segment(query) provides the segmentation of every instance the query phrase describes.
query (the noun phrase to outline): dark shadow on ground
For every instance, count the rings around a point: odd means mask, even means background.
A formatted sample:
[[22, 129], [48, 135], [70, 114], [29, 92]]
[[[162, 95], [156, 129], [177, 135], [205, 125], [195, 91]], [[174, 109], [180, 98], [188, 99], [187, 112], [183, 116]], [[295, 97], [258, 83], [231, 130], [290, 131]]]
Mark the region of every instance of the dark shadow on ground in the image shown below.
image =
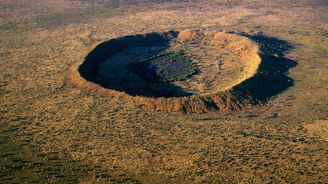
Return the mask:
[[242, 33], [239, 35], [247, 37], [256, 42], [260, 47], [260, 51], [261, 63], [258, 70], [256, 75], [246, 80], [237, 86], [235, 86], [232, 90], [239, 95], [246, 98], [251, 97], [257, 102], [263, 103], [270, 99], [270, 97], [274, 96], [286, 90], [290, 87], [294, 85], [294, 80], [287, 76], [289, 70], [299, 64], [295, 61], [287, 58], [285, 56], [290, 50], [294, 48], [292, 45], [285, 41], [274, 37], [271, 37], [261, 34], [252, 35], [244, 33]]
[[[79, 68], [79, 71], [82, 77], [89, 81], [99, 84], [104, 87], [112, 90], [121, 91], [133, 96], [156, 97], [175, 97], [188, 96], [193, 95], [170, 83], [152, 83], [148, 81], [144, 80], [135, 80], [130, 78], [122, 79], [119, 82], [115, 81], [110, 81], [98, 80], [96, 76], [100, 64], [104, 62], [109, 58], [115, 54], [122, 52], [129, 49], [140, 47], [158, 47], [162, 49], [152, 51], [151, 55], [157, 55], [165, 51], [169, 46], [170, 40], [176, 38], [177, 32], [172, 31], [164, 33], [151, 33], [143, 35], [136, 35], [126, 36], [104, 42], [100, 44], [92, 51], [88, 55], [83, 63]], [[137, 53], [141, 55], [144, 53]], [[121, 76], [116, 78], [123, 78]]]

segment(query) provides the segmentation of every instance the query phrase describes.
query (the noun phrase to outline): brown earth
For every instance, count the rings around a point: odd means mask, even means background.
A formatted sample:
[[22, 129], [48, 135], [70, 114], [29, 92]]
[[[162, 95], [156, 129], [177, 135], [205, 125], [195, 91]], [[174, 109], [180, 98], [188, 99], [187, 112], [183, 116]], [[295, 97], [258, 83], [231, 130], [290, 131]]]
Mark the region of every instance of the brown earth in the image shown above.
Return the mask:
[[[165, 0], [137, 1], [131, 0], [0, 0], [0, 183], [184, 183], [251, 183], [328, 183], [328, 142], [326, 138], [328, 114], [328, 10], [327, 0], [195, 0], [191, 1]], [[258, 108], [250, 108], [240, 111], [186, 114], [149, 111], [136, 106], [131, 102], [78, 87], [69, 80], [68, 73], [73, 65], [79, 66], [87, 54], [99, 43], [124, 36], [184, 29], [197, 29], [236, 34], [249, 38], [260, 46], [261, 65], [258, 73], [234, 92], [250, 91], [262, 105]]]

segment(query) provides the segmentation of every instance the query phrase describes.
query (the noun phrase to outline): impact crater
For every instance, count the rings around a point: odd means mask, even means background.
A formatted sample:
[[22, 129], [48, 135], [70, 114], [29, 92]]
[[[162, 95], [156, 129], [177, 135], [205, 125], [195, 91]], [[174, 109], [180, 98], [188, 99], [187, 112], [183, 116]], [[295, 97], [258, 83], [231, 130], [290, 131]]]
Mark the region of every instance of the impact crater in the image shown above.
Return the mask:
[[73, 82], [81, 87], [113, 96], [118, 96], [148, 110], [175, 112], [192, 112], [231, 111], [245, 108], [260, 104], [252, 92], [253, 81], [251, 87], [246, 84], [258, 74], [262, 62], [261, 51], [262, 46], [249, 36], [235, 33], [217, 32], [202, 30], [186, 30], [182, 31], [171, 31], [159, 33], [151, 33], [139, 35], [133, 35], [117, 38], [101, 43], [90, 52], [82, 64], [71, 69], [70, 75]]

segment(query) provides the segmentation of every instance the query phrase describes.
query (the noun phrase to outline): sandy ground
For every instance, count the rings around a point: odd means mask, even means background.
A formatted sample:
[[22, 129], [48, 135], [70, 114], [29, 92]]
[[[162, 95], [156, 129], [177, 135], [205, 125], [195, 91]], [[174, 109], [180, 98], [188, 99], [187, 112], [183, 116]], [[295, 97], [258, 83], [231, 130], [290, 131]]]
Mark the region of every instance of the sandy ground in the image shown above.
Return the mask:
[[[138, 3], [132, 1], [112, 1], [100, 0], [95, 3], [90, 1], [64, 0], [59, 1], [37, 0], [1, 0], [0, 5], [0, 178], [0, 183], [183, 183], [328, 183], [328, 159], [327, 124], [328, 114], [328, 21], [328, 5], [326, 0], [296, 1], [267, 1], [255, 0], [233, 1], [179, 1], [161, 2], [157, 1]], [[268, 101], [264, 107], [251, 109], [245, 111], [222, 114], [175, 114], [146, 111], [116, 98], [95, 94], [72, 85], [67, 79], [68, 70], [74, 64], [82, 62], [93, 43], [125, 35], [175, 29], [179, 30], [201, 28], [232, 31], [260, 32], [286, 40], [294, 45], [295, 49], [287, 55], [299, 64], [288, 72], [296, 84]]]

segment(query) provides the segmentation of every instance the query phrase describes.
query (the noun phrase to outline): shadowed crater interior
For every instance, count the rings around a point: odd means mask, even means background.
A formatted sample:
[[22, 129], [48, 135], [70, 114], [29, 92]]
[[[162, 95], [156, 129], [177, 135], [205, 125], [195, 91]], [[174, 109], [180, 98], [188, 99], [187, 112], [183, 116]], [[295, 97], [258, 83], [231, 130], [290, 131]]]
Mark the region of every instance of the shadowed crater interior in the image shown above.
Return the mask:
[[[88, 80], [96, 83], [106, 88], [127, 93], [128, 94], [134, 96], [159, 97], [169, 97], [188, 96], [192, 94], [168, 82], [174, 80], [182, 80], [191, 75], [193, 67], [189, 59], [179, 52], [169, 52], [170, 42], [176, 38], [177, 32], [172, 31], [164, 33], [151, 33], [143, 35], [132, 35], [110, 40], [99, 45], [87, 56], [85, 62], [81, 65], [79, 70], [82, 76]], [[188, 70], [186, 66], [192, 68]]]

